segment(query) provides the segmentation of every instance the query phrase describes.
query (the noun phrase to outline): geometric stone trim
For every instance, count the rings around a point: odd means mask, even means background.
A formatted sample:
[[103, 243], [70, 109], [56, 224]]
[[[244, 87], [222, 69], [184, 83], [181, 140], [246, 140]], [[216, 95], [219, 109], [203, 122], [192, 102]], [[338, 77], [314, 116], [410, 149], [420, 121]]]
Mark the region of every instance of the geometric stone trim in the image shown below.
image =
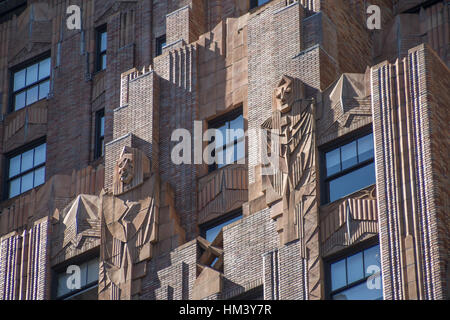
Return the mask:
[[248, 186], [247, 165], [235, 164], [218, 170], [199, 180], [198, 201], [199, 215], [199, 224], [204, 223], [227, 213], [241, 207], [248, 199]]
[[448, 179], [442, 180], [446, 173], [447, 154], [443, 154], [440, 150], [448, 150], [448, 115], [450, 76], [449, 69], [427, 45], [421, 45], [409, 50], [407, 57], [394, 63], [384, 62], [372, 68], [372, 86], [376, 175], [380, 184], [377, 190], [377, 198], [379, 217], [379, 229], [383, 284], [383, 294], [385, 299], [448, 299], [448, 225], [447, 221], [448, 211]]
[[49, 237], [50, 219], [46, 217], [34, 223], [36, 224], [28, 231], [26, 230], [20, 235], [15, 232], [5, 236], [0, 239], [0, 300], [43, 300], [49, 298], [49, 277], [50, 273], [49, 262]]
[[348, 197], [323, 207], [320, 209], [321, 223], [320, 221], [321, 248], [322, 256], [326, 256], [343, 248], [354, 244], [361, 241], [368, 235], [378, 235], [378, 222], [375, 192], [375, 184], [363, 190], [356, 192]]

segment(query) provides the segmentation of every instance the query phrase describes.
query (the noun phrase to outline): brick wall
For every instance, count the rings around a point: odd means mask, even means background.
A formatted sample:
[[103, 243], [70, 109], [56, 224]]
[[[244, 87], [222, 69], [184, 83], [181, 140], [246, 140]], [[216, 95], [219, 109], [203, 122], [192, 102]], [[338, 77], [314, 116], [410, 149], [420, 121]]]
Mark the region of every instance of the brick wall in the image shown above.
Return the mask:
[[176, 195], [175, 206], [181, 217], [181, 223], [186, 231], [186, 237], [188, 241], [192, 239], [197, 235], [196, 212], [196, 188], [197, 166], [190, 164], [175, 165], [171, 158], [171, 151], [178, 141], [172, 142], [171, 137], [174, 130], [180, 128], [188, 130], [192, 137], [190, 145], [194, 146], [194, 136], [193, 132], [194, 120], [198, 119], [197, 64], [197, 45], [188, 45], [165, 54], [155, 60], [154, 68], [160, 79], [160, 122], [159, 126], [160, 144], [160, 174], [162, 182], [169, 182], [174, 189]]
[[301, 241], [294, 241], [280, 248], [263, 255], [264, 298], [266, 300], [307, 300], [308, 296], [306, 263], [306, 259], [302, 259], [301, 254]]
[[278, 246], [278, 235], [276, 231], [276, 222], [270, 218], [271, 209], [265, 209], [261, 211], [244, 218], [240, 221], [223, 228], [224, 272], [224, 280], [223, 295], [227, 295], [228, 292], [242, 293], [244, 289], [251, 289], [250, 283], [262, 283], [263, 271], [263, 254], [273, 250]]
[[192, 292], [192, 287], [196, 278], [196, 265], [198, 253], [198, 246], [195, 240], [183, 245], [165, 255], [155, 257], [147, 264], [147, 275], [142, 281], [142, 289], [139, 299], [150, 300], [158, 299], [159, 300], [171, 300], [190, 299]]

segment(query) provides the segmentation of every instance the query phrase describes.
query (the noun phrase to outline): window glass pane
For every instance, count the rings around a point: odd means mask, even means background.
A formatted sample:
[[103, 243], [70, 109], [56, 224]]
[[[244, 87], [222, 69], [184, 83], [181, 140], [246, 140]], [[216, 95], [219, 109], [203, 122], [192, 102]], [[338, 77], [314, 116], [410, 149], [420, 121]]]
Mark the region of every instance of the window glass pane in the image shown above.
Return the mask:
[[342, 260], [331, 264], [331, 290], [333, 291], [338, 289], [347, 285], [345, 259]]
[[21, 165], [21, 172], [25, 172], [27, 170], [31, 169], [33, 166], [33, 153], [34, 149], [27, 151], [22, 154]]
[[39, 63], [39, 80], [43, 79], [50, 76], [50, 57], [44, 60]]
[[340, 172], [340, 150], [339, 148], [337, 149], [326, 153], [326, 162], [327, 176], [330, 176], [339, 172]]
[[363, 256], [362, 252], [360, 252], [347, 258], [347, 266], [348, 284], [350, 284], [356, 281], [360, 280], [364, 278]]
[[20, 194], [20, 182], [21, 178], [20, 177], [16, 179], [11, 181], [9, 187], [9, 197], [11, 198], [16, 196]]
[[[228, 141], [227, 132], [227, 125], [224, 125], [224, 126], [217, 128], [218, 132], [216, 130], [216, 148], [222, 147], [222, 146], [226, 145], [227, 141]], [[218, 135], [220, 135], [220, 136], [218, 139]]]
[[236, 156], [236, 152], [235, 147], [233, 144], [225, 149], [226, 153], [225, 165], [233, 164], [235, 162]]
[[14, 74], [14, 89], [12, 90], [16, 91], [24, 87], [25, 87], [25, 80], [26, 68], [15, 73]]
[[26, 93], [26, 91], [24, 91], [16, 95], [15, 96], [15, 109], [16, 111], [24, 107], [25, 107]]
[[27, 174], [23, 176], [22, 175], [21, 186], [21, 193], [25, 192], [32, 189], [33, 187], [33, 172], [31, 172]]
[[50, 82], [49, 81], [45, 81], [39, 85], [39, 100], [46, 98], [49, 92], [49, 86]]
[[46, 145], [45, 143], [35, 148], [34, 161], [34, 166], [36, 166], [45, 162], [46, 158]]
[[20, 167], [21, 155], [19, 155], [14, 157], [9, 160], [9, 178], [10, 178], [19, 174], [20, 172]]
[[245, 158], [245, 141], [243, 138], [241, 141], [237, 143], [236, 148], [236, 158], [234, 159], [239, 160]]
[[87, 284], [89, 284], [93, 282], [98, 282], [99, 270], [99, 264], [98, 259], [95, 259], [88, 262], [88, 267]]
[[45, 167], [42, 167], [34, 171], [34, 187], [36, 187], [40, 185], [44, 184], [45, 180]]
[[329, 184], [329, 201], [332, 202], [352, 193], [364, 188], [375, 183], [375, 173], [374, 162], [357, 170], [351, 172], [343, 176], [330, 181]]
[[212, 242], [216, 237], [219, 233], [221, 229], [225, 226], [230, 224], [243, 218], [241, 217], [243, 216], [238, 216], [227, 220], [220, 224], [207, 230], [206, 231], [206, 240], [209, 240], [207, 241]]
[[350, 143], [341, 147], [342, 165], [342, 170], [344, 170], [353, 166], [357, 164], [356, 145], [356, 141], [354, 141]]
[[101, 35], [100, 51], [102, 52], [106, 50], [107, 48], [107, 34], [106, 32], [102, 32]]
[[60, 297], [66, 294], [70, 293], [71, 290], [68, 288], [67, 283], [67, 279], [72, 275], [70, 274], [66, 274], [66, 272], [64, 272], [60, 274], [59, 273], [57, 283], [58, 281], [57, 293], [57, 297]]
[[363, 137], [358, 140], [358, 150], [359, 162], [362, 162], [366, 160], [372, 159], [374, 156], [373, 133], [369, 135], [364, 137]]
[[105, 148], [104, 140], [102, 137], [101, 142], [101, 156], [104, 156]]
[[334, 295], [332, 297], [333, 300], [382, 300], [383, 298], [382, 291], [381, 287], [379, 288], [371, 286], [366, 282], [364, 282], [356, 286], [350, 288], [344, 291]]
[[82, 288], [87, 285], [87, 270], [88, 264], [86, 263], [84, 263], [80, 265], [80, 276], [81, 280], [80, 284], [81, 288]]
[[38, 99], [38, 86], [35, 86], [27, 90], [27, 94], [26, 105], [29, 105], [37, 101]]
[[104, 125], [105, 121], [104, 121], [105, 119], [103, 115], [100, 119], [100, 136], [104, 136]]
[[230, 142], [238, 139], [244, 136], [244, 120], [242, 115], [240, 115], [240, 116], [230, 122], [230, 130], [234, 130], [232, 131], [230, 131]]
[[375, 269], [377, 269], [376, 267], [381, 270], [380, 258], [379, 249], [379, 245], [377, 245], [364, 251], [364, 259], [365, 271], [365, 275], [368, 276], [373, 274]]
[[35, 65], [32, 65], [27, 68], [26, 77], [26, 85], [29, 85], [37, 81], [38, 79], [38, 64], [33, 64]]
[[106, 68], [107, 58], [106, 54], [103, 54], [101, 58], [101, 70], [107, 69]]
[[225, 157], [226, 149], [216, 149], [215, 156], [216, 154], [216, 163], [219, 169], [226, 165]]

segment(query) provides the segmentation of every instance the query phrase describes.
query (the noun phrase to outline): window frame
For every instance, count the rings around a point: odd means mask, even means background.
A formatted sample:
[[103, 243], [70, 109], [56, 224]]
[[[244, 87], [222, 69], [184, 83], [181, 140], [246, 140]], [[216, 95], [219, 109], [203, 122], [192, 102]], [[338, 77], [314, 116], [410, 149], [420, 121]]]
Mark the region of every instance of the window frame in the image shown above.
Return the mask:
[[107, 24], [105, 24], [100, 26], [95, 29], [96, 37], [96, 52], [95, 50], [96, 57], [95, 70], [97, 73], [106, 70], [107, 66], [107, 61], [103, 69], [102, 66], [102, 57], [106, 55], [106, 60], [107, 58], [107, 52], [108, 44], [106, 41], [106, 46], [105, 50], [101, 51], [101, 35], [106, 32], [106, 38], [107, 36]]
[[163, 34], [155, 39], [155, 57], [162, 55], [164, 46], [167, 45], [167, 41], [166, 34]]
[[211, 220], [199, 225], [200, 235], [202, 237], [207, 240], [206, 235], [207, 231], [216, 227], [220, 225], [229, 220], [231, 220], [238, 217], [242, 217], [234, 222], [230, 222], [233, 223], [239, 221], [243, 219], [243, 212], [241, 207], [237, 209], [230, 212], [226, 213], [219, 217]]
[[[47, 51], [45, 52], [25, 61], [14, 66], [10, 68], [9, 73], [9, 90], [8, 109], [8, 113], [12, 113], [23, 109], [39, 101], [46, 99], [47, 96], [39, 100], [39, 85], [44, 82], [49, 81], [49, 91], [50, 93], [52, 70], [51, 51]], [[25, 70], [29, 67], [35, 64], [38, 64], [38, 78], [39, 76], [39, 63], [45, 60], [49, 58], [50, 60], [50, 72], [48, 76], [31, 84], [25, 86], [14, 92], [14, 74], [22, 70]], [[15, 107], [15, 96], [20, 93], [25, 92], [34, 86], [38, 86], [38, 97], [36, 101], [32, 103], [28, 104], [25, 103], [24, 107], [16, 110]], [[26, 80], [26, 71], [25, 73], [25, 82]]]
[[249, 0], [249, 9], [252, 10], [266, 4], [272, 0], [267, 0], [267, 1], [261, 4], [259, 4], [258, 0]]
[[[243, 142], [244, 144], [244, 158], [246, 157], [245, 142], [245, 119], [243, 115], [243, 106], [241, 105], [228, 112], [209, 121], [208, 122], [208, 129], [217, 129], [226, 124], [236, 119], [241, 115], [243, 119], [243, 126], [242, 130], [244, 131], [244, 135], [239, 138], [234, 140], [233, 145], [231, 143], [227, 143], [227, 141], [223, 141], [222, 151], [225, 156], [226, 154], [226, 150], [232, 147], [236, 148], [238, 143]], [[211, 173], [217, 170], [236, 163], [224, 163], [222, 167], [219, 168], [219, 165], [216, 161], [208, 166], [208, 172]], [[216, 154], [217, 148], [214, 148], [214, 158]], [[210, 141], [208, 141], [208, 144], [213, 143]], [[236, 159], [236, 162], [242, 159]]]
[[104, 157], [104, 145], [105, 133], [104, 131], [102, 136], [101, 134], [101, 119], [103, 116], [104, 122], [104, 130], [105, 128], [105, 109], [103, 108], [95, 112], [95, 139], [94, 156], [94, 160]]
[[84, 263], [88, 263], [96, 258], [98, 258], [100, 269], [100, 252], [98, 248], [97, 248], [70, 259], [56, 266], [51, 269], [51, 295], [52, 299], [57, 300], [66, 300], [71, 297], [78, 295], [83, 292], [98, 286], [99, 284], [100, 278], [98, 278], [97, 283], [92, 283], [64, 295], [57, 297], [58, 281], [58, 275], [66, 271], [69, 265], [76, 265], [80, 266]]
[[[325, 296], [327, 300], [332, 300], [332, 296], [340, 293], [357, 286], [362, 283], [366, 282], [373, 275], [365, 276], [361, 279], [353, 282], [352, 283], [333, 291], [331, 285], [331, 265], [335, 263], [371, 248], [375, 246], [380, 246], [378, 237], [373, 237], [368, 239], [344, 249], [328, 257], [324, 258], [325, 274]], [[383, 275], [380, 269], [380, 278]], [[347, 260], [346, 263], [346, 273], [348, 268], [347, 265]], [[381, 247], [380, 249], [380, 258], [381, 256]], [[363, 259], [363, 268], [364, 266], [364, 257]], [[381, 261], [380, 263], [380, 267], [381, 269]]]
[[[337, 199], [332, 202], [330, 200], [330, 181], [335, 180], [352, 172], [360, 169], [375, 162], [375, 149], [372, 159], [365, 160], [330, 176], [327, 176], [326, 159], [326, 155], [327, 153], [342, 147], [352, 142], [356, 142], [357, 140], [373, 133], [372, 126], [370, 125], [351, 132], [337, 139], [330, 142], [319, 148], [320, 160], [321, 200], [321, 205], [327, 205], [336, 201], [342, 200], [343, 198]], [[342, 154], [340, 150], [340, 162], [342, 165]], [[358, 158], [358, 146], [356, 146], [356, 154]]]
[[[47, 143], [46, 138], [47, 137], [43, 137], [36, 140], [32, 142], [18, 148], [10, 152], [5, 154], [5, 158], [6, 162], [4, 172], [5, 179], [4, 186], [4, 190], [5, 190], [3, 199], [6, 200], [15, 198], [23, 194], [32, 190], [37, 187], [41, 186], [47, 182], [44, 175], [44, 183], [38, 186], [34, 187], [29, 190], [20, 193], [13, 197], [10, 197], [9, 186], [10, 181], [18, 178], [28, 174], [36, 170], [46, 166], [47, 162], [47, 145], [46, 148], [46, 155], [45, 162], [29, 169], [19, 174], [9, 178], [10, 160], [13, 158], [35, 148], [39, 146]], [[34, 186], [34, 179], [33, 184]], [[45, 172], [46, 175], [46, 169]]]

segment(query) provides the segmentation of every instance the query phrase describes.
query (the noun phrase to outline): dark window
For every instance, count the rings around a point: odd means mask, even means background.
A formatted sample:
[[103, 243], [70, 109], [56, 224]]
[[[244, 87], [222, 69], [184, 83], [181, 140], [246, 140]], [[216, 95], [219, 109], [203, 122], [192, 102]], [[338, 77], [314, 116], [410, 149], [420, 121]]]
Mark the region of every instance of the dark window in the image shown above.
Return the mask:
[[244, 119], [242, 113], [242, 106], [221, 117], [209, 122], [208, 127], [211, 129], [216, 129], [216, 136], [210, 140], [210, 144], [214, 142], [214, 150], [211, 155], [215, 158], [215, 163], [209, 166], [210, 172], [230, 164], [236, 163], [237, 161], [245, 158], [245, 144], [244, 123]]
[[97, 112], [96, 113], [95, 141], [95, 157], [96, 159], [104, 156], [104, 134], [105, 122], [104, 109], [101, 110]]
[[99, 71], [106, 69], [107, 61], [107, 56], [106, 52], [107, 48], [107, 33], [106, 26], [101, 26], [103, 27], [98, 28], [96, 38], [97, 36], [97, 47], [96, 54], [97, 58], [96, 65], [96, 70]]
[[375, 183], [374, 151], [373, 138], [373, 134], [369, 134], [342, 145], [324, 153], [325, 171], [325, 198], [323, 203], [332, 202]]
[[16, 152], [7, 157], [7, 178], [8, 198], [11, 198], [21, 194], [38, 186], [44, 184], [45, 180], [46, 147], [46, 143], [41, 143], [37, 145], [35, 144], [27, 149]]
[[156, 55], [154, 56], [158, 56], [162, 54], [163, 50], [163, 48], [166, 44], [166, 35], [162, 35], [156, 39]]
[[250, 0], [250, 9], [252, 9], [262, 5], [270, 1], [271, 0]]
[[215, 239], [222, 229], [224, 227], [238, 220], [242, 219], [242, 211], [238, 209], [238, 211], [231, 213], [200, 226], [200, 232], [202, 237], [211, 242]]
[[251, 289], [243, 293], [233, 297], [229, 300], [264, 300], [264, 293], [263, 286], [258, 286], [258, 287]]
[[[69, 269], [70, 265], [66, 267], [58, 273], [56, 273], [55, 298], [59, 300], [98, 300], [98, 288], [99, 266], [99, 261], [98, 257], [79, 264], [73, 264], [73, 266], [78, 267], [80, 272], [74, 272], [74, 269]], [[76, 278], [79, 274], [79, 284]]]
[[11, 110], [16, 111], [39, 100], [46, 98], [49, 92], [50, 86], [51, 60], [50, 56], [33, 62], [24, 67], [14, 69], [12, 73], [12, 105]]
[[383, 299], [381, 277], [381, 269], [379, 245], [375, 245], [363, 250], [358, 251], [338, 260], [331, 261], [328, 266], [329, 274], [328, 279], [329, 297], [334, 300], [379, 300]]

